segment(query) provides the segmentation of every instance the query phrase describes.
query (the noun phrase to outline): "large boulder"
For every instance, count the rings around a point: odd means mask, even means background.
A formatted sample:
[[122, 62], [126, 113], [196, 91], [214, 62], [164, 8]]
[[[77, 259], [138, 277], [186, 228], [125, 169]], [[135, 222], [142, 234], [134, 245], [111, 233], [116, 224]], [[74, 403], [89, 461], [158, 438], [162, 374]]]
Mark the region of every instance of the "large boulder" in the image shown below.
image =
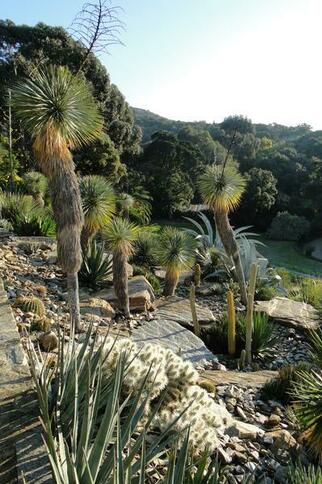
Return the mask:
[[158, 313], [156, 320], [146, 321], [140, 326], [133, 330], [132, 337], [135, 342], [140, 345], [147, 343], [158, 344], [172, 350], [177, 354], [178, 354], [185, 360], [191, 361], [196, 366], [201, 367], [213, 362], [217, 362], [216, 358], [207, 348], [201, 339], [189, 330], [174, 321], [162, 319]]
[[[149, 310], [154, 308], [153, 304], [155, 297], [153, 289], [151, 285], [144, 276], [135, 276], [128, 281], [128, 285], [130, 305], [130, 309], [134, 311], [140, 311]], [[115, 294], [114, 287], [109, 289], [105, 289], [95, 294], [95, 296], [109, 302], [113, 304], [117, 304], [117, 298]]]
[[266, 313], [270, 317], [287, 326], [302, 330], [317, 330], [320, 324], [320, 319], [319, 312], [312, 306], [303, 302], [294, 301], [284, 297], [276, 297], [269, 301], [258, 301], [255, 306], [255, 310]]
[[[158, 299], [155, 304], [157, 311], [158, 318], [162, 320], [167, 320], [176, 322], [183, 326], [189, 328], [193, 328], [193, 324], [190, 303], [189, 299], [180, 298], [182, 297], [173, 296]], [[197, 317], [200, 325], [208, 325], [212, 324], [215, 320], [213, 313], [209, 309], [196, 305]]]
[[80, 310], [81, 314], [85, 314], [97, 316], [107, 318], [113, 319], [115, 315], [115, 312], [111, 304], [103, 299], [99, 298], [90, 298], [80, 303]]

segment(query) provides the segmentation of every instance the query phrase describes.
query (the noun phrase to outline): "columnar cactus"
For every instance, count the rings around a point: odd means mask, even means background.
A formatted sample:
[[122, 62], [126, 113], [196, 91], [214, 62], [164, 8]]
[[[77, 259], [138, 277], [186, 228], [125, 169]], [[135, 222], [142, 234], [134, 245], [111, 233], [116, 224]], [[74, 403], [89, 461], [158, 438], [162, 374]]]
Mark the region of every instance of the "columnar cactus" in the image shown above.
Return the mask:
[[254, 297], [256, 285], [257, 272], [258, 268], [257, 264], [253, 263], [251, 266], [248, 287], [247, 303], [246, 324], [246, 343], [245, 347], [246, 353], [246, 364], [250, 365], [252, 358], [252, 354], [251, 350], [252, 346], [253, 319], [254, 303]]
[[196, 287], [199, 287], [201, 282], [201, 268], [200, 264], [196, 263], [194, 267], [194, 283]]
[[194, 331], [197, 336], [200, 336], [200, 328], [198, 320], [196, 308], [195, 293], [195, 286], [192, 282], [190, 289], [190, 306], [192, 315], [192, 319], [194, 328]]
[[228, 315], [228, 351], [229, 355], [234, 355], [236, 351], [236, 317], [235, 310], [234, 297], [233, 293], [230, 289], [227, 293]]

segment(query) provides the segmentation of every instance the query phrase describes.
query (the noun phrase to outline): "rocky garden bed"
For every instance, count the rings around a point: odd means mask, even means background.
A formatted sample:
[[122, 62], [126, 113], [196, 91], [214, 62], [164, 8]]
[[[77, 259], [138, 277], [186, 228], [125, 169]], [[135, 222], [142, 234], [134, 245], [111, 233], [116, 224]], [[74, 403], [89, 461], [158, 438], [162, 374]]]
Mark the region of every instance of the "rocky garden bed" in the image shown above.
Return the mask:
[[[118, 314], [113, 287], [107, 287], [97, 292], [82, 287], [80, 293], [83, 331], [94, 324], [102, 338], [107, 334], [121, 337], [128, 336], [140, 346], [149, 343], [160, 345], [173, 351], [184, 359], [193, 363], [200, 373], [199, 383], [227, 415], [227, 425], [216, 431], [219, 439], [218, 458], [229, 483], [243, 483], [248, 475], [254, 482], [286, 482], [288, 465], [296, 459], [307, 465], [311, 459], [299, 438], [300, 432], [286, 406], [261, 390], [267, 382], [278, 377], [277, 369], [309, 360], [309, 346], [306, 334], [309, 325], [316, 325], [318, 315], [313, 308], [303, 304], [278, 301], [278, 305], [261, 303], [261, 309], [270, 313], [277, 336], [276, 345], [270, 354], [254, 360], [253, 367], [238, 372], [239, 359], [220, 354], [214, 354], [204, 342], [194, 334], [187, 288], [183, 283], [179, 287], [179, 296], [157, 299], [152, 287], [143, 276], [133, 276], [129, 282], [129, 291], [132, 319], [126, 320]], [[55, 244], [49, 241], [38, 241], [9, 238], [2, 240], [0, 251], [0, 267], [6, 293], [13, 308], [18, 328], [23, 339], [29, 333], [36, 344], [39, 340], [42, 351], [56, 353], [58, 332], [64, 331], [68, 340], [69, 328], [69, 313], [66, 301], [66, 289], [64, 276], [56, 264]], [[227, 309], [224, 294], [218, 294], [218, 287], [206, 283], [197, 290], [197, 311], [200, 328], [215, 326]], [[43, 303], [44, 314], [37, 314], [37, 309], [26, 308], [21, 304], [23, 297], [38, 297]], [[84, 332], [75, 337], [81, 344]]]

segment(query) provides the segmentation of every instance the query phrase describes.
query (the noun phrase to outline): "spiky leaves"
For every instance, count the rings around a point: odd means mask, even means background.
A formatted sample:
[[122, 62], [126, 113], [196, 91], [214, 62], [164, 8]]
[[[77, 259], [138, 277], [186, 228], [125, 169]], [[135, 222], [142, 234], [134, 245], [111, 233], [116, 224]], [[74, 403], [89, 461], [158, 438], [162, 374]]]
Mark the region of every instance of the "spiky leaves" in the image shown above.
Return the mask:
[[228, 165], [223, 169], [222, 165], [212, 165], [207, 167], [204, 174], [200, 177], [199, 184], [201, 194], [206, 204], [216, 212], [229, 212], [235, 209], [238, 205], [245, 189], [246, 183], [243, 177], [238, 172], [235, 167]]
[[107, 245], [113, 254], [113, 278], [114, 288], [119, 304], [120, 308], [126, 316], [130, 315], [129, 305], [128, 284], [128, 276], [127, 265], [128, 257], [133, 253], [133, 245], [138, 235], [139, 228], [125, 219], [117, 217], [116, 216], [108, 226], [106, 226], [103, 232]]
[[320, 371], [303, 371], [298, 373], [300, 377], [299, 381], [294, 382], [294, 386], [292, 394], [294, 398], [294, 412], [303, 430], [303, 437], [314, 452], [320, 457], [322, 456], [322, 375]]
[[54, 156], [62, 160], [71, 160], [71, 155], [69, 150], [89, 143], [101, 135], [102, 119], [98, 111], [93, 98], [87, 85], [81, 77], [73, 75], [65, 66], [51, 66], [47, 69], [36, 73], [34, 79], [28, 79], [14, 88], [12, 92], [12, 104], [17, 116], [34, 140], [34, 151], [40, 161], [45, 173], [49, 175], [45, 170], [47, 161]]
[[104, 177], [95, 175], [88, 175], [90, 176], [85, 176], [80, 179], [80, 188], [84, 218], [84, 225], [81, 237], [83, 250], [87, 249], [90, 242], [97, 232], [99, 230], [103, 228], [111, 219], [115, 212], [115, 194], [112, 186]]
[[160, 263], [166, 270], [164, 293], [164, 296], [173, 295], [177, 286], [180, 274], [182, 270], [191, 268], [193, 265], [195, 260], [196, 242], [189, 234], [174, 227], [166, 227], [162, 232], [158, 243], [157, 252], [158, 259]]

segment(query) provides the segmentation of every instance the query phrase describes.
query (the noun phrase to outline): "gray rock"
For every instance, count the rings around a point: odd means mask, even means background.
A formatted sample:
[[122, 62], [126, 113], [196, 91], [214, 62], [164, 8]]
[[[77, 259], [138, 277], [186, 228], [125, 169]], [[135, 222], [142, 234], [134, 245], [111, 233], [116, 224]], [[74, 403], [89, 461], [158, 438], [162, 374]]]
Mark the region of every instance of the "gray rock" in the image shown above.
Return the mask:
[[[171, 297], [162, 298], [156, 301], [156, 305], [158, 317], [161, 319], [174, 321], [184, 326], [189, 328], [193, 328], [193, 323], [192, 319], [190, 303], [189, 299], [182, 298], [175, 296], [169, 296]], [[199, 325], [205, 325], [212, 324], [215, 320], [213, 313], [209, 309], [202, 307], [197, 304], [196, 308]]]
[[133, 340], [138, 344], [149, 343], [158, 344], [170, 349], [181, 356], [184, 359], [190, 361], [195, 365], [204, 365], [208, 362], [211, 362], [217, 359], [206, 347], [202, 340], [191, 332], [174, 321], [168, 320], [163, 320], [159, 319], [144, 322], [141, 326], [134, 329], [132, 335]]
[[[128, 280], [128, 287], [130, 303], [130, 309], [134, 311], [141, 311], [148, 310], [153, 308], [153, 304], [155, 297], [153, 289], [151, 285], [144, 276], [135, 276]], [[109, 289], [105, 289], [94, 294], [93, 293], [93, 297], [103, 299], [111, 303], [117, 303], [117, 298], [113, 288]]]
[[297, 329], [306, 330], [315, 330], [319, 327], [320, 319], [318, 311], [312, 306], [303, 302], [294, 301], [284, 297], [276, 297], [269, 301], [257, 301], [255, 308], [258, 311], [264, 312], [274, 319], [287, 326], [290, 326]]

